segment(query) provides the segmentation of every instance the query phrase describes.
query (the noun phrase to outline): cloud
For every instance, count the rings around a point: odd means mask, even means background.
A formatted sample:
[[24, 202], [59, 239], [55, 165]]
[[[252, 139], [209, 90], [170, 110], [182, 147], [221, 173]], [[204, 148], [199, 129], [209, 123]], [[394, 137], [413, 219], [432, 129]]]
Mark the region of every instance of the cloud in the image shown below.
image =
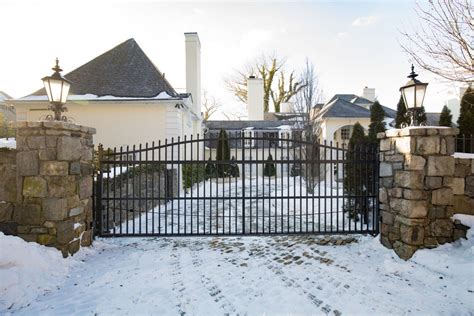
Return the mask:
[[359, 17], [355, 19], [352, 23], [352, 26], [358, 27], [362, 27], [367, 26], [373, 24], [377, 21], [377, 18], [374, 16], [368, 16], [364, 17]]

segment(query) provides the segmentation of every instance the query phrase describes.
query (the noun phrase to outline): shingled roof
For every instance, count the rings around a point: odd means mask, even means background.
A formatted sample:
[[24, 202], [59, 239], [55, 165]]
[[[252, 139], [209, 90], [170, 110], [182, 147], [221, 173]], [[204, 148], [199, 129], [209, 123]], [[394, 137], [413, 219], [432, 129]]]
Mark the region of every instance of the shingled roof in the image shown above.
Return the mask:
[[[101, 96], [148, 98], [154, 97], [164, 92], [173, 97], [179, 96], [174, 89], [159, 70], [146, 55], [133, 38], [131, 38], [76, 69], [64, 76], [72, 82], [70, 94], [79, 95], [84, 95], [89, 94]], [[31, 94], [37, 96], [46, 94], [43, 88]]]
[[[358, 113], [358, 115], [363, 115], [358, 117], [370, 117], [370, 110], [368, 112], [368, 116], [364, 115], [366, 112], [356, 108], [351, 110], [347, 109], [351, 106], [347, 104], [348, 103], [362, 107], [368, 110], [374, 102], [362, 97], [358, 96], [354, 94], [335, 94], [327, 103], [325, 107], [330, 106], [337, 108], [332, 109], [329, 114], [324, 117], [354, 117], [354, 113]], [[382, 107], [387, 117], [394, 118], [396, 117], [396, 111], [392, 109], [382, 105]], [[343, 104], [339, 103], [335, 103], [336, 100], [341, 100], [347, 102], [347, 103]], [[338, 113], [340, 109], [344, 113]]]

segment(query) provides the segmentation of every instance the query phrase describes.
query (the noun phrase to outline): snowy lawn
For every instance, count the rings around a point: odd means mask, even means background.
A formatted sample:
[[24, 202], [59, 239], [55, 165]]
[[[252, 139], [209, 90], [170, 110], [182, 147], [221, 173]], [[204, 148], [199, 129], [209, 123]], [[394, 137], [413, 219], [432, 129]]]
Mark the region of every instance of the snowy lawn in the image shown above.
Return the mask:
[[[204, 238], [123, 238], [97, 240], [91, 249], [82, 250], [78, 255], [65, 260], [52, 254], [52, 249], [38, 253], [39, 246], [0, 234], [0, 279], [0, 314], [36, 315], [41, 314], [141, 315], [146, 314], [162, 315], [285, 314], [439, 314], [468, 315], [474, 313], [474, 235], [472, 228], [468, 233], [470, 239], [442, 246], [434, 250], [421, 250], [408, 263], [396, 257], [393, 252], [381, 246], [377, 238], [356, 235], [356, 241], [345, 245], [325, 244], [324, 237], [305, 236]], [[474, 225], [474, 217], [463, 216], [462, 221], [468, 225]]]

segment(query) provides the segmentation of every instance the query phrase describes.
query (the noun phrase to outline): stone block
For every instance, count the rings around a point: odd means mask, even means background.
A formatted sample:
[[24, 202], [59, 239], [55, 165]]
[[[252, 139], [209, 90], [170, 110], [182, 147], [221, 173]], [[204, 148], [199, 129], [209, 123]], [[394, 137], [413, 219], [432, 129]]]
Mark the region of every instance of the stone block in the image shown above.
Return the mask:
[[58, 221], [66, 219], [68, 216], [67, 199], [63, 198], [47, 198], [42, 200], [43, 215], [44, 219], [51, 221]]
[[425, 166], [426, 162], [426, 158], [425, 160], [422, 156], [412, 155], [406, 155], [405, 158], [404, 168], [407, 170], [423, 170]]
[[0, 222], [3, 222], [8, 221], [12, 219], [13, 211], [13, 204], [11, 203], [4, 202], [0, 201]]
[[438, 243], [436, 238], [432, 237], [425, 237], [424, 242], [424, 246], [427, 248], [434, 248], [438, 246]]
[[27, 137], [27, 144], [30, 149], [42, 149], [46, 148], [46, 140], [45, 136], [31, 136]]
[[460, 195], [464, 194], [465, 190], [465, 179], [463, 178], [449, 178], [451, 179], [446, 179], [446, 181], [445, 185], [450, 187], [451, 188], [452, 188], [454, 196], [455, 195]]
[[73, 162], [70, 164], [70, 168], [69, 173], [72, 175], [80, 175], [81, 173], [81, 163], [77, 162]]
[[56, 148], [57, 146], [57, 141], [58, 137], [54, 136], [46, 136], [46, 147], [51, 148]]
[[58, 160], [63, 160], [67, 161], [80, 160], [82, 152], [82, 146], [79, 138], [71, 137], [59, 137], [58, 139], [57, 154]]
[[379, 176], [382, 177], [392, 176], [393, 175], [392, 164], [390, 163], [382, 162], [380, 163], [379, 172]]
[[82, 151], [81, 158], [82, 161], [86, 161], [91, 162], [93, 158], [93, 149], [89, 147], [83, 147]]
[[388, 138], [386, 139], [382, 139], [380, 142], [380, 151], [388, 151], [392, 149], [391, 147], [392, 143], [390, 138], [389, 140]]
[[404, 243], [411, 245], [422, 245], [424, 241], [424, 231], [423, 227], [419, 226], [407, 226], [402, 224], [400, 227], [400, 231], [401, 239]]
[[410, 154], [415, 152], [416, 142], [415, 138], [411, 137], [400, 137], [395, 139], [395, 148], [397, 153], [406, 154]]
[[395, 215], [393, 213], [385, 211], [382, 211], [380, 214], [382, 223], [385, 224], [389, 225], [393, 225], [393, 224], [395, 220]]
[[41, 225], [43, 221], [41, 217], [41, 206], [34, 204], [17, 204], [14, 211], [13, 216], [13, 220], [21, 225]]
[[388, 199], [387, 190], [384, 188], [380, 188], [379, 191], [379, 201], [382, 203], [387, 203]]
[[407, 127], [409, 128], [404, 128], [400, 130], [399, 135], [402, 136], [423, 136], [427, 134], [427, 129], [429, 128], [423, 127]]
[[442, 206], [434, 206], [429, 208], [429, 215], [428, 215], [430, 219], [444, 219], [447, 217], [446, 214], [446, 207]]
[[39, 152], [39, 159], [45, 161], [43, 160], [48, 160], [53, 161], [51, 160], [56, 160], [56, 148], [47, 148], [45, 149], [40, 149]]
[[420, 171], [404, 171], [399, 170], [395, 171], [395, 185], [398, 186], [406, 188], [415, 189], [421, 189], [423, 188], [423, 184], [424, 174]]
[[30, 233], [39, 234], [41, 234], [48, 233], [48, 229], [44, 227], [33, 227], [32, 229], [31, 227]]
[[403, 194], [403, 189], [401, 188], [392, 188], [387, 190], [388, 194], [388, 196], [397, 198], [401, 198]]
[[454, 163], [454, 158], [451, 156], [429, 156], [428, 158], [427, 171], [427, 175], [430, 176], [453, 176], [455, 164]]
[[425, 189], [435, 189], [443, 187], [443, 178], [441, 177], [425, 177], [425, 186], [424, 184]]
[[62, 161], [42, 161], [40, 164], [40, 174], [42, 175], [53, 176], [68, 175], [69, 173], [69, 166], [68, 162]]
[[433, 221], [432, 222], [430, 226], [432, 236], [439, 237], [451, 237], [453, 232], [454, 225], [451, 219], [437, 219]]
[[69, 253], [72, 254], [73, 254], [79, 251], [80, 247], [80, 241], [81, 240], [77, 239], [69, 243], [68, 248]]
[[393, 186], [393, 177], [382, 177], [384, 178], [380, 178], [380, 186], [386, 188], [392, 188]]
[[440, 153], [440, 138], [437, 136], [430, 136], [428, 137], [420, 137], [416, 139], [416, 149], [414, 153], [421, 155], [425, 155], [438, 154]]
[[460, 162], [455, 164], [454, 176], [457, 177], [464, 178], [470, 175], [471, 173], [471, 168], [469, 164], [465, 164], [461, 162], [467, 162], [467, 160], [461, 160], [461, 159], [457, 161], [459, 161]]
[[16, 166], [9, 166], [3, 165], [5, 166], [0, 166], [0, 201], [11, 202], [16, 202], [17, 198], [17, 183]]
[[83, 247], [87, 247], [91, 245], [92, 243], [92, 230], [87, 230], [83, 233], [81, 241], [81, 246]]
[[92, 188], [93, 186], [92, 177], [85, 176], [87, 177], [81, 177], [81, 179], [79, 181], [79, 197], [80, 199], [84, 199], [88, 198], [92, 196]]
[[45, 197], [47, 194], [47, 183], [45, 179], [41, 177], [35, 176], [28, 176], [30, 177], [25, 177], [23, 183], [23, 196], [28, 197]]
[[84, 176], [91, 176], [93, 173], [93, 165], [90, 163], [81, 163], [81, 174]]
[[84, 211], [84, 207], [75, 207], [77, 208], [70, 209], [69, 212], [69, 216], [71, 217], [79, 215], [83, 213]]
[[38, 175], [39, 171], [38, 151], [23, 151], [17, 153], [17, 165], [18, 175], [23, 176], [31, 176]]
[[385, 157], [385, 161], [388, 162], [403, 162], [404, 160], [404, 156], [400, 154], [395, 154], [393, 155], [386, 155]]
[[53, 245], [56, 241], [56, 236], [54, 236], [47, 234], [41, 234], [37, 236], [37, 242], [42, 245]]
[[70, 176], [52, 176], [48, 177], [48, 193], [50, 197], [66, 197], [74, 195], [76, 192], [76, 176]]
[[431, 203], [435, 205], [453, 205], [453, 190], [450, 188], [442, 188], [434, 190], [433, 189], [432, 194]]
[[412, 218], [423, 218], [427, 216], [428, 212], [427, 205], [427, 201], [419, 200], [411, 200], [391, 198], [390, 201], [390, 207], [401, 215], [405, 217]]
[[68, 220], [60, 222], [57, 225], [57, 242], [60, 244], [66, 244], [73, 240], [74, 238], [74, 225], [72, 220]]
[[18, 223], [11, 221], [7, 221], [3, 222], [0, 222], [0, 232], [2, 232], [6, 235], [14, 235], [14, 236], [18, 235]]
[[418, 248], [415, 246], [408, 245], [400, 241], [396, 241], [393, 245], [393, 248], [395, 252], [401, 259], [406, 260], [410, 259], [416, 251]]
[[404, 189], [403, 192], [403, 196], [405, 199], [412, 200], [422, 200], [426, 199], [427, 195], [426, 191], [420, 190]]
[[17, 236], [28, 242], [36, 242], [37, 236], [36, 234], [18, 234]]
[[474, 215], [474, 199], [468, 197], [464, 195], [458, 195], [453, 197], [453, 205], [454, 211], [455, 213], [459, 213], [471, 215]]

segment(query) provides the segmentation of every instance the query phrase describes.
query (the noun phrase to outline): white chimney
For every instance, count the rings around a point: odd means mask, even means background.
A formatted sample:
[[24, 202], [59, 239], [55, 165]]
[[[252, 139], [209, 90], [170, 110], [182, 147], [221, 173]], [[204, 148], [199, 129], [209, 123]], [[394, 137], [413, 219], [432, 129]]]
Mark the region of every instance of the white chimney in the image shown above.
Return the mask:
[[362, 97], [370, 101], [375, 102], [376, 98], [375, 97], [375, 88], [371, 88], [365, 87], [364, 86], [363, 93]]
[[247, 79], [247, 95], [248, 117], [249, 120], [264, 120], [264, 91], [263, 80], [252, 76]]
[[197, 32], [191, 32], [189, 33], [184, 33], [185, 37], [186, 66], [186, 91], [192, 95], [194, 110], [196, 114], [200, 115], [201, 111], [201, 46], [199, 38]]

